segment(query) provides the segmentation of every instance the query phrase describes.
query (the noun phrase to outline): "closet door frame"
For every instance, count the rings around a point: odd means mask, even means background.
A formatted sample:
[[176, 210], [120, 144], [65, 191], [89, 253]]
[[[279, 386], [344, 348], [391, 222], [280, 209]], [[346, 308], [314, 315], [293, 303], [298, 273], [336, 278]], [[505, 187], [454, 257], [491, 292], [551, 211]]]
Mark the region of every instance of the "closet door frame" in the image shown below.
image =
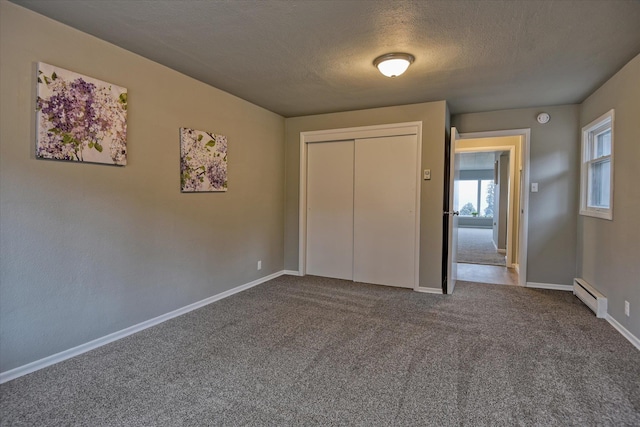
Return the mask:
[[368, 126], [304, 132], [300, 132], [300, 158], [299, 199], [299, 251], [298, 274], [302, 276], [306, 275], [307, 205], [307, 144], [332, 141], [342, 141], [376, 137], [386, 137], [408, 135], [415, 135], [417, 139], [416, 168], [415, 223], [415, 277], [414, 290], [419, 290], [420, 246], [420, 211], [422, 175], [421, 153], [422, 149], [422, 121]]

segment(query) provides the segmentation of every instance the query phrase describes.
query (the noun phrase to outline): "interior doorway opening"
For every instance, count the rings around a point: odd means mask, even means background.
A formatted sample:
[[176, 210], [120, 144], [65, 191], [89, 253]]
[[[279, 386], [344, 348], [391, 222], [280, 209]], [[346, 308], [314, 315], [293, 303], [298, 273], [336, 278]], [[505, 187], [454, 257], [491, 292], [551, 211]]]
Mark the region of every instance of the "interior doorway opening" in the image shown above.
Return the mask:
[[456, 280], [486, 283], [505, 284], [525, 286], [526, 282], [528, 199], [529, 129], [521, 129], [460, 134], [452, 127], [448, 162], [450, 183], [446, 190], [448, 203], [445, 207], [445, 224], [448, 229], [447, 250], [447, 275], [443, 280], [443, 291], [452, 294]]
[[457, 249], [458, 280], [511, 285], [518, 285], [519, 279], [514, 264], [517, 259], [517, 239], [507, 238], [516, 227], [513, 212], [517, 207], [514, 201], [517, 197], [519, 184], [513, 177], [512, 168], [515, 164], [518, 138], [509, 137], [459, 141], [456, 152], [459, 157], [460, 179], [456, 195], [459, 213]]

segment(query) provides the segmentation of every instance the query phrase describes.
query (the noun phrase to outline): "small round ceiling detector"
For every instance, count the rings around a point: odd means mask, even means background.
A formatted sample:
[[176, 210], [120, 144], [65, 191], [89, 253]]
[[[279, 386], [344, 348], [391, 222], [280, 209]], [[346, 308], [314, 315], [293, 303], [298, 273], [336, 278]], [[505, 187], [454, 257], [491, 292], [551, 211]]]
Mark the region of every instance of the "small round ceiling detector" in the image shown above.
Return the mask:
[[548, 123], [550, 119], [550, 115], [549, 114], [545, 112], [542, 112], [537, 115], [537, 120], [540, 124], [544, 124]]

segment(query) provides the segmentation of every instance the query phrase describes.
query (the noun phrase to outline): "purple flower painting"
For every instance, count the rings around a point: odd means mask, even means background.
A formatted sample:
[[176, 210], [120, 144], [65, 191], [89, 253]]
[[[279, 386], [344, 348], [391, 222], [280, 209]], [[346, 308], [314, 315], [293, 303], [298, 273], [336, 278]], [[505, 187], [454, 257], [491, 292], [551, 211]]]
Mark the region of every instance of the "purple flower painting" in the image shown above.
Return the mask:
[[50, 159], [118, 165], [126, 165], [126, 141], [127, 89], [43, 63], [38, 63], [37, 132], [36, 157], [44, 159]]
[[226, 136], [181, 127], [180, 131], [181, 153], [181, 192], [214, 192], [227, 191], [227, 140]]

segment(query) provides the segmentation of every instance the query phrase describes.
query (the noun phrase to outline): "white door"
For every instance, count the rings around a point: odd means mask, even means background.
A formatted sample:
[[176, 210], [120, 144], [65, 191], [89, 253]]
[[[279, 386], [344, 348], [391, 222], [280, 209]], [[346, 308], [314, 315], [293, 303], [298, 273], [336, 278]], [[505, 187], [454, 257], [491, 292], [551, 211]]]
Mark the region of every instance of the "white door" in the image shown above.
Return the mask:
[[447, 294], [453, 293], [457, 278], [457, 253], [458, 231], [458, 216], [459, 210], [458, 201], [460, 174], [460, 160], [459, 155], [456, 155], [456, 143], [458, 139], [458, 133], [456, 127], [451, 127], [451, 134], [449, 174], [449, 211], [444, 213], [449, 216], [448, 227], [447, 280]]
[[306, 270], [307, 274], [344, 279], [353, 280], [353, 212], [354, 194], [353, 190], [354, 162], [354, 140], [349, 141], [325, 142], [308, 144], [307, 161], [307, 227]]
[[410, 288], [415, 288], [416, 244], [416, 200], [417, 178], [417, 135], [412, 135], [358, 139], [355, 142], [354, 207], [354, 281]]

